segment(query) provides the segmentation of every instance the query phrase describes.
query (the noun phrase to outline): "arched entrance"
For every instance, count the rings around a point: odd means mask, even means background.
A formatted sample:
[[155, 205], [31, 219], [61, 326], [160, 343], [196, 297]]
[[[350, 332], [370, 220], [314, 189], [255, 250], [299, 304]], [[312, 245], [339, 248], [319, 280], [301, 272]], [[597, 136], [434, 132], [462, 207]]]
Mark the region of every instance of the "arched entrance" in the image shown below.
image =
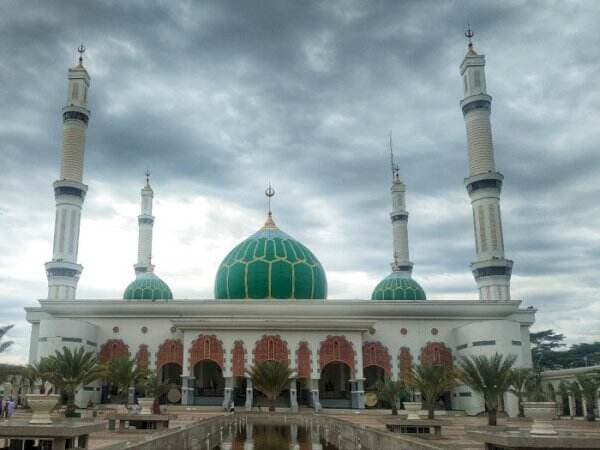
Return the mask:
[[364, 368], [363, 372], [364, 378], [365, 376], [364, 387], [365, 391], [369, 392], [376, 391], [378, 382], [383, 381], [386, 376], [385, 370], [381, 367], [372, 365]]
[[202, 405], [218, 405], [222, 404], [224, 393], [225, 382], [221, 368], [218, 364], [211, 360], [204, 360], [199, 362], [194, 366], [193, 371], [195, 379], [195, 403]]
[[[274, 361], [285, 365], [289, 365], [290, 359], [290, 353], [286, 341], [282, 339], [279, 335], [263, 335], [261, 339], [255, 343], [253, 352], [254, 360], [254, 364], [259, 364], [268, 361]], [[290, 393], [289, 389], [285, 389], [281, 393], [279, 397], [275, 402], [276, 407], [290, 407]], [[253, 404], [256, 406], [267, 406], [269, 405], [264, 394], [257, 390], [253, 390]]]
[[351, 370], [349, 366], [343, 362], [335, 361], [325, 365], [321, 372], [321, 376], [319, 382], [319, 386], [320, 400], [323, 407], [332, 408], [347, 408], [351, 407], [351, 390], [350, 386]]
[[[453, 367], [453, 358], [451, 350], [442, 342], [429, 342], [421, 349], [421, 353], [419, 357], [421, 364], [428, 364], [439, 365], [451, 368]], [[452, 410], [452, 401], [451, 392], [445, 392], [438, 398], [433, 400], [436, 404], [438, 409]], [[499, 410], [503, 411], [503, 407]], [[502, 397], [500, 399], [502, 402]], [[423, 400], [428, 400], [424, 398]]]
[[181, 384], [182, 366], [176, 363], [167, 363], [159, 368], [159, 378], [163, 383], [167, 383], [172, 385], [168, 392], [167, 392], [160, 397], [160, 403], [179, 403], [181, 400]]

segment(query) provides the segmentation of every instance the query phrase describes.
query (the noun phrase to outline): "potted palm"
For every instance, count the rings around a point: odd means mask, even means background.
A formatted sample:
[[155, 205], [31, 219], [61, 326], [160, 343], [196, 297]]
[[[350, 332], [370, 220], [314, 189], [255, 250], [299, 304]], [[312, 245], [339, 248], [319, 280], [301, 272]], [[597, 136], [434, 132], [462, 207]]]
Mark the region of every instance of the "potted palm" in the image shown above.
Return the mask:
[[482, 396], [486, 406], [488, 414], [488, 426], [497, 426], [497, 415], [500, 403], [500, 399], [503, 395], [510, 387], [512, 383], [511, 378], [511, 370], [513, 365], [516, 360], [516, 356], [512, 355], [505, 358], [501, 355], [497, 353], [489, 357], [484, 355], [478, 356], [462, 357], [458, 374], [458, 379]]
[[27, 405], [31, 408], [33, 415], [29, 423], [34, 424], [47, 424], [52, 423], [50, 413], [58, 403], [60, 396], [55, 394], [51, 394], [52, 390], [47, 387], [51, 373], [54, 371], [52, 358], [47, 357], [40, 359], [39, 363], [29, 365], [23, 368], [22, 375], [31, 388], [35, 391], [25, 395]]
[[139, 383], [140, 388], [143, 390], [144, 396], [142, 397], [138, 397], [137, 401], [141, 408], [140, 414], [153, 414], [153, 406], [163, 394], [169, 391], [173, 384], [161, 382], [157, 375], [154, 371], [147, 371], [142, 378]]
[[376, 385], [378, 399], [387, 402], [391, 407], [392, 415], [398, 415], [398, 410], [400, 402], [407, 396], [407, 389], [405, 384], [401, 381], [394, 381], [387, 377], [382, 380], [378, 381]]
[[508, 391], [517, 397], [519, 414], [518, 415], [520, 418], [525, 417], [524, 412], [523, 406], [523, 402], [528, 390], [528, 386], [533, 376], [533, 371], [529, 368], [516, 368], [511, 370], [511, 386]]
[[543, 388], [540, 371], [530, 379], [530, 386], [527, 394], [528, 402], [523, 402], [523, 406], [525, 417], [533, 419], [533, 423], [530, 432], [532, 434], [552, 435], [557, 434], [551, 422], [556, 416], [557, 405], [555, 401], [551, 401], [547, 393]]
[[[413, 388], [421, 393], [425, 398], [425, 403], [428, 413], [428, 419], [434, 419], [435, 406], [439, 397], [443, 394], [453, 389], [457, 386], [455, 371], [450, 367], [434, 364], [422, 364], [413, 368], [412, 373], [409, 379], [409, 383]], [[405, 406], [408, 410], [409, 408], [405, 402]], [[411, 419], [410, 414], [409, 410], [409, 419]]]
[[269, 405], [269, 412], [275, 411], [274, 402], [289, 385], [294, 371], [290, 369], [288, 365], [275, 361], [266, 361], [261, 363], [256, 364], [249, 369], [247, 371], [251, 378], [255, 389], [263, 393], [267, 398]]

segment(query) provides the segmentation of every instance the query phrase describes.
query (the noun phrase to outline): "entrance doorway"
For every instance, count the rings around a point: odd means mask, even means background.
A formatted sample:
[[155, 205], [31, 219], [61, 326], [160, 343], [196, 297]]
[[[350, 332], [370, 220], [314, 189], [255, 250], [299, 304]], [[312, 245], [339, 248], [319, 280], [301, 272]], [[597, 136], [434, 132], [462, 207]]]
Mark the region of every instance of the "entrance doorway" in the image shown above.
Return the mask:
[[167, 363], [161, 367], [159, 376], [161, 381], [172, 385], [172, 387], [164, 394], [159, 399], [161, 404], [170, 403], [180, 403], [181, 399], [181, 383], [182, 367], [176, 363]]
[[319, 381], [319, 395], [321, 403], [324, 407], [337, 408], [347, 408], [351, 406], [351, 391], [350, 384], [351, 370], [349, 366], [342, 362], [331, 362], [324, 367], [321, 372], [321, 377]]

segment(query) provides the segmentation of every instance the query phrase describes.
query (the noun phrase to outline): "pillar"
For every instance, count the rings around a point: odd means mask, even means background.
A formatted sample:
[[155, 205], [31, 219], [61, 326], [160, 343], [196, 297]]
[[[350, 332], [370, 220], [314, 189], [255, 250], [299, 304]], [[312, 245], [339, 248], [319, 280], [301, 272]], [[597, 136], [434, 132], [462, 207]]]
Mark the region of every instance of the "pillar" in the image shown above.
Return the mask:
[[251, 378], [246, 378], [247, 385], [246, 390], [246, 400], [245, 407], [246, 411], [250, 411], [252, 410], [253, 402], [253, 383]]
[[233, 382], [233, 378], [231, 377], [227, 377], [225, 378], [224, 399], [222, 405], [225, 410], [229, 412], [231, 402], [234, 400], [232, 400]]
[[128, 404], [132, 405], [135, 404], [135, 387], [129, 387], [128, 390]]
[[290, 383], [290, 408], [292, 412], [297, 412], [299, 408], [298, 409], [297, 392], [297, 383], [296, 379], [292, 379]]
[[322, 408], [320, 401], [319, 394], [319, 379], [312, 379], [310, 380], [311, 386], [311, 404], [313, 407], [315, 412], [320, 412]]
[[182, 381], [182, 405], [194, 405], [194, 389], [195, 391], [194, 385], [195, 377], [187, 375], [181, 377]]
[[356, 379], [350, 381], [351, 385], [351, 391], [352, 409], [364, 409], [365, 405], [364, 404], [364, 379]]
[[570, 393], [568, 396], [569, 415], [570, 417], [574, 417], [576, 412], [575, 404], [575, 400], [573, 396]]
[[244, 450], [254, 450], [253, 429], [253, 424], [247, 422], [246, 427], [246, 439], [244, 445]]

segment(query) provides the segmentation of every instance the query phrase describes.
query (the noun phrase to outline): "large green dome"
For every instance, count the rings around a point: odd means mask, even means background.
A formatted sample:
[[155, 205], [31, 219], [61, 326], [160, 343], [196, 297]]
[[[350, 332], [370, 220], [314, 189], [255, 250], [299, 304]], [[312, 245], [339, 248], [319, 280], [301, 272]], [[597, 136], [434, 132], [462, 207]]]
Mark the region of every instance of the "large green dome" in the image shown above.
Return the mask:
[[311, 251], [299, 242], [280, 230], [269, 217], [263, 228], [238, 245], [225, 257], [218, 270], [215, 282], [215, 299], [325, 299], [327, 295], [327, 282], [325, 273], [320, 263]]
[[378, 284], [372, 294], [372, 300], [380, 301], [391, 300], [411, 300], [413, 301], [426, 300], [426, 294], [422, 287], [405, 272], [393, 272], [389, 275]]
[[172, 292], [167, 284], [152, 272], [146, 272], [138, 275], [134, 281], [129, 284], [123, 295], [123, 299], [133, 301], [138, 300], [147, 301], [168, 300], [172, 300], [173, 298]]

